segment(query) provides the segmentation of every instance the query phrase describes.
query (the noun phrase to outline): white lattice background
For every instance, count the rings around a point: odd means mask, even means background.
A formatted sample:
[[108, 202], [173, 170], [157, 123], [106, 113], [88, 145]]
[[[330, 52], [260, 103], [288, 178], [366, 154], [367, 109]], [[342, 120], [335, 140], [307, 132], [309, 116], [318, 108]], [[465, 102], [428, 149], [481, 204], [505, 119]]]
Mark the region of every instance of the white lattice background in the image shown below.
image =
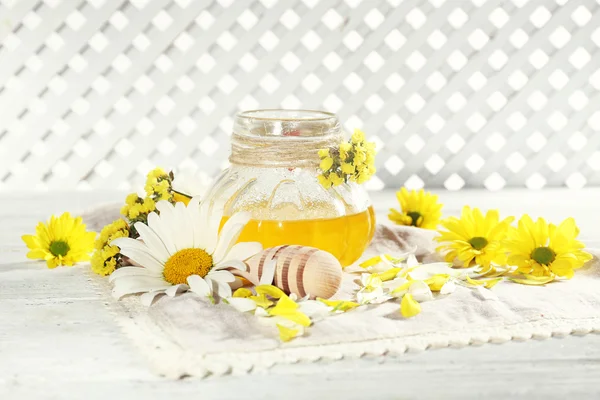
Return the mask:
[[237, 110], [274, 107], [324, 109], [337, 113], [347, 129], [362, 128], [379, 144], [378, 175], [370, 184], [373, 189], [403, 185], [447, 188], [524, 186], [531, 187], [600, 185], [600, 0], [463, 0], [366, 1], [352, 0], [216, 0], [0, 0], [0, 180], [2, 189], [127, 187], [140, 181], [147, 170], [156, 165], [196, 169], [209, 178], [226, 165], [232, 117]]

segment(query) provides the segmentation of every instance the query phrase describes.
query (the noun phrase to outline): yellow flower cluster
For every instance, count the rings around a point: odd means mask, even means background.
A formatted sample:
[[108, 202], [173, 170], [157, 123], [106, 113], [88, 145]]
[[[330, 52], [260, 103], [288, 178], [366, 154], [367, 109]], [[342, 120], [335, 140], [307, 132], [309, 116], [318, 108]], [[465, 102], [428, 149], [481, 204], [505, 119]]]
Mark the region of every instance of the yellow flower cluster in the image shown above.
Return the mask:
[[156, 207], [155, 201], [150, 197], [146, 197], [143, 199], [136, 194], [137, 193], [133, 193], [128, 195], [126, 199], [126, 203], [121, 209], [121, 214], [127, 218], [131, 221], [135, 221], [140, 220], [145, 221], [147, 216], [150, 212], [154, 211]]
[[145, 187], [145, 191], [148, 197], [155, 201], [163, 200], [172, 201], [173, 193], [172, 187], [173, 175], [172, 173], [167, 174], [162, 168], [156, 168], [148, 173]]
[[110, 275], [120, 264], [121, 256], [119, 253], [120, 249], [116, 246], [110, 244], [111, 241], [117, 238], [129, 236], [129, 225], [124, 219], [119, 219], [104, 227], [95, 243], [96, 250], [92, 256], [91, 261], [91, 267], [93, 272], [99, 275], [104, 276]]
[[121, 214], [127, 218], [132, 224], [139, 221], [146, 223], [147, 215], [156, 210], [156, 202], [161, 200], [174, 201], [173, 195], [172, 184], [173, 177], [172, 173], [168, 174], [161, 168], [156, 168], [149, 172], [147, 176], [145, 187], [146, 196], [142, 198], [135, 193], [128, 195], [126, 199], [126, 203], [121, 210]]
[[375, 144], [372, 142], [367, 142], [365, 138], [365, 134], [357, 128], [349, 141], [340, 143], [339, 148], [324, 149], [320, 149], [318, 154], [321, 160], [320, 164], [320, 168], [322, 172], [318, 177], [319, 182], [326, 188], [334, 186], [338, 186], [349, 181], [361, 184], [367, 182], [376, 171], [375, 165]]

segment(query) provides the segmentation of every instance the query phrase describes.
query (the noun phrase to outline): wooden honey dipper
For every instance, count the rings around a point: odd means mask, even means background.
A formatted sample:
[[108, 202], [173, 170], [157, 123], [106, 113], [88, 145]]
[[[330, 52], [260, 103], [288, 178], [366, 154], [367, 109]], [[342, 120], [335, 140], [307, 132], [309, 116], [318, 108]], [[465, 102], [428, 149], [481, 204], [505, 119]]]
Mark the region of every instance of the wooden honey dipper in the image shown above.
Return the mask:
[[257, 286], [269, 262], [275, 262], [276, 264], [273, 284], [288, 294], [294, 293], [301, 298], [309, 294], [312, 299], [319, 297], [327, 299], [334, 295], [340, 287], [342, 279], [342, 268], [340, 263], [331, 253], [311, 247], [296, 245], [283, 245], [266, 249], [245, 261], [247, 267], [246, 271], [232, 270], [231, 272], [245, 278]]

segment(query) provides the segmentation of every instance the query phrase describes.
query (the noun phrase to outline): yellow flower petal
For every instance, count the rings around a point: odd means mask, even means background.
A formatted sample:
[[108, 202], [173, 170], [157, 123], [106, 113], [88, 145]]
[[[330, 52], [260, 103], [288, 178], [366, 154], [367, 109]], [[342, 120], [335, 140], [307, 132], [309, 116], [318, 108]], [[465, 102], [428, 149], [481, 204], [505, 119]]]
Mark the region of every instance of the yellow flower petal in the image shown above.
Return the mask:
[[327, 305], [328, 306], [333, 307], [333, 311], [340, 311], [345, 312], [354, 308], [358, 307], [360, 304], [357, 303], [352, 301], [346, 300], [329, 300], [321, 298], [317, 298], [317, 300]]
[[322, 158], [329, 157], [330, 153], [330, 151], [327, 147], [326, 149], [319, 149], [318, 152], [319, 157]]
[[510, 280], [516, 283], [528, 285], [543, 285], [550, 282], [554, 280], [555, 277], [552, 275], [550, 276], [538, 277], [531, 275], [525, 275], [525, 277], [523, 278], [510, 278]]
[[323, 172], [327, 172], [332, 166], [333, 164], [333, 159], [330, 157], [326, 157], [320, 161], [320, 168]]
[[382, 281], [388, 281], [394, 279], [399, 272], [403, 270], [403, 268], [399, 268], [397, 267], [395, 268], [390, 268], [389, 270], [379, 273], [373, 274], [377, 277]]
[[248, 298], [254, 301], [258, 307], [265, 308], [265, 309], [273, 305], [273, 302], [267, 298], [265, 294], [261, 294], [257, 296], [249, 296]]
[[485, 281], [479, 280], [474, 280], [472, 279], [468, 276], [466, 276], [466, 281], [472, 285], [476, 286], [480, 286], [485, 284]]
[[421, 308], [420, 304], [413, 299], [412, 295], [408, 294], [403, 296], [401, 303], [400, 310], [403, 317], [408, 318], [413, 317], [417, 315], [421, 312]]
[[286, 327], [280, 324], [276, 325], [279, 331], [280, 338], [283, 342], [287, 342], [295, 338], [299, 334], [299, 330]]
[[359, 266], [363, 268], [367, 268], [378, 264], [382, 261], [381, 256], [377, 255], [379, 256], [375, 256], [368, 259], [359, 264]]
[[253, 294], [251, 290], [247, 288], [245, 288], [241, 287], [243, 288], [239, 288], [233, 293], [232, 297], [241, 298], [246, 298], [252, 296]]
[[262, 295], [260, 294], [267, 295], [273, 298], [278, 299], [282, 297], [287, 297], [287, 296], [282, 290], [275, 286], [271, 285], [260, 285], [255, 287], [255, 290], [257, 294]]
[[424, 280], [424, 281], [430, 288], [433, 291], [439, 292], [449, 279], [451, 277], [447, 274], [437, 274], [429, 278]]

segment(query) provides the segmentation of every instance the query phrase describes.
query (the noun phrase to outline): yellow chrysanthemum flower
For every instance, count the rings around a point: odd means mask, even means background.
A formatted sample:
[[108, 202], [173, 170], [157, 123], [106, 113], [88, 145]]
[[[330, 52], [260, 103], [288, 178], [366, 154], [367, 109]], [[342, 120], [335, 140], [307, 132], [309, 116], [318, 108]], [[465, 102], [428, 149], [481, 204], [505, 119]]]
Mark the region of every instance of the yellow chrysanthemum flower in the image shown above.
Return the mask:
[[86, 227], [83, 223], [81, 217], [73, 218], [68, 212], [64, 212], [60, 217], [52, 216], [45, 225], [42, 221], [36, 226], [36, 235], [23, 235], [22, 239], [30, 250], [26, 257], [33, 259], [41, 259], [46, 260], [48, 268], [54, 268], [60, 265], [72, 266], [76, 262], [90, 260], [90, 253], [94, 247], [95, 233], [86, 231]]
[[400, 205], [400, 210], [390, 209], [389, 219], [399, 225], [413, 226], [425, 229], [436, 229], [440, 221], [442, 214], [441, 212], [443, 205], [438, 202], [438, 196], [425, 191], [422, 189], [419, 191], [409, 191], [404, 187], [395, 194]]
[[508, 253], [508, 263], [518, 267], [517, 272], [535, 276], [557, 276], [570, 279], [574, 274], [574, 270], [580, 268], [588, 261], [592, 259], [591, 255], [583, 250], [584, 244], [576, 239], [579, 234], [579, 230], [573, 218], [568, 218], [557, 226], [540, 218], [535, 223], [528, 215], [524, 215], [519, 221], [517, 228], [511, 228], [505, 243], [505, 248]]
[[484, 217], [479, 209], [465, 206], [460, 218], [451, 217], [442, 222], [442, 226], [448, 231], [440, 231], [440, 235], [434, 239], [443, 244], [435, 250], [446, 252], [445, 256], [446, 262], [452, 262], [456, 259], [462, 262], [465, 268], [476, 264], [487, 267], [492, 263], [499, 265], [506, 265], [506, 256], [503, 246], [503, 241], [514, 217], [508, 217], [501, 221], [497, 210], [489, 210]]

